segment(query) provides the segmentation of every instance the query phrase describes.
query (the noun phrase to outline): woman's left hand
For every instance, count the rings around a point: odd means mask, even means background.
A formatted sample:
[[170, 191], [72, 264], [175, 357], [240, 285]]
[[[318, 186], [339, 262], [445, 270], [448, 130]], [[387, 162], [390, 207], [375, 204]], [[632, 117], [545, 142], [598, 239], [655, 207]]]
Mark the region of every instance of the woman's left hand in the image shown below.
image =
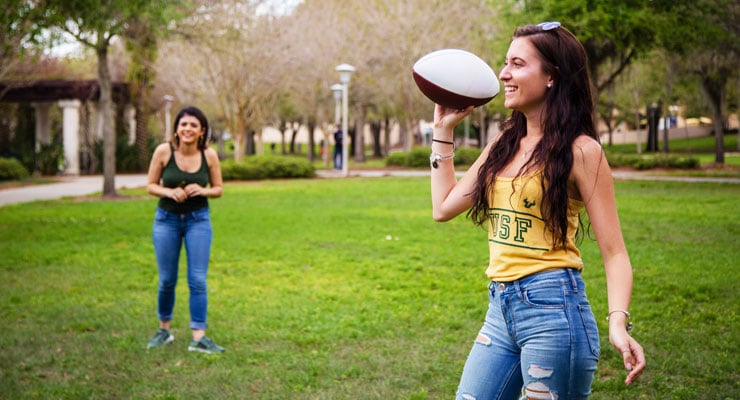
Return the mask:
[[629, 385], [637, 379], [644, 369], [646, 365], [645, 355], [642, 347], [636, 340], [627, 333], [626, 329], [617, 327], [613, 328], [610, 327], [610, 342], [615, 349], [620, 352], [623, 358], [624, 366], [629, 372], [625, 380], [625, 384]]
[[184, 189], [189, 198], [197, 196], [200, 196], [207, 197], [207, 189], [195, 183], [192, 183], [187, 185]]

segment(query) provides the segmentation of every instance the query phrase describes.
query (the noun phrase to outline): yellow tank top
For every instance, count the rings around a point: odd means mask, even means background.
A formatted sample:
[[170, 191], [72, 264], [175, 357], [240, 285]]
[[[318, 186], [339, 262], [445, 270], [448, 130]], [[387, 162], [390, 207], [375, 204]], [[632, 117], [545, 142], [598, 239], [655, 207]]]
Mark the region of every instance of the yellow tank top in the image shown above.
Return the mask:
[[542, 271], [560, 268], [573, 268], [581, 270], [583, 265], [579, 250], [574, 243], [579, 221], [579, 215], [584, 206], [582, 201], [569, 198], [567, 248], [553, 249], [552, 232], [546, 229], [540, 208], [543, 194], [541, 186], [542, 175], [538, 173], [514, 178], [497, 177], [493, 189], [493, 194], [489, 200], [489, 239], [490, 259], [486, 274], [492, 281], [512, 281]]

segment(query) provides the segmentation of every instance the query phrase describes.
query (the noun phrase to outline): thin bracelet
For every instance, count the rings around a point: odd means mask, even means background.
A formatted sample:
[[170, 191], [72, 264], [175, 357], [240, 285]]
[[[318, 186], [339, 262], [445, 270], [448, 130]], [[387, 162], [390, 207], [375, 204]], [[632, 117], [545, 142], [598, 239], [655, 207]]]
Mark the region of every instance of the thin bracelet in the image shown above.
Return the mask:
[[620, 312], [626, 315], [628, 319], [626, 326], [626, 330], [628, 334], [629, 334], [632, 328], [631, 314], [628, 311], [624, 310], [612, 310], [614, 311], [610, 311], [606, 317], [606, 320], [609, 321], [612, 314]]
[[433, 151], [430, 155], [430, 166], [435, 169], [438, 168], [438, 161], [449, 159], [454, 159], [454, 151], [447, 154], [441, 154], [434, 152]]
[[456, 150], [456, 145], [454, 141], [448, 141], [436, 139], [434, 139], [433, 137], [432, 142], [436, 142], [445, 144], [452, 145], [453, 147], [453, 151]]

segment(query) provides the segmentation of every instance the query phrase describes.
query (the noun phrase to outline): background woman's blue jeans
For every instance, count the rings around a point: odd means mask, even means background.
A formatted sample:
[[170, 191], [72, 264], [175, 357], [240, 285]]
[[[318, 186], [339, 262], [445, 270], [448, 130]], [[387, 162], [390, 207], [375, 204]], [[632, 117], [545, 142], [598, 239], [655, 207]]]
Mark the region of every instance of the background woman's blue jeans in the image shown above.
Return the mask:
[[207, 292], [206, 279], [210, 255], [210, 251], [213, 233], [210, 218], [209, 209], [206, 207], [190, 213], [182, 214], [173, 213], [157, 208], [153, 225], [152, 237], [159, 271], [158, 296], [158, 316], [160, 321], [172, 321], [175, 301], [175, 289], [178, 278], [179, 258], [183, 242], [185, 246], [187, 261], [187, 279], [189, 287], [190, 297], [189, 307], [191, 316], [190, 328], [206, 330], [207, 304]]
[[479, 332], [464, 368], [456, 399], [497, 400], [524, 398], [535, 399], [586, 399], [589, 395], [600, 351], [597, 326], [585, 292], [585, 285], [579, 272], [573, 269], [561, 269], [539, 273], [511, 282], [492, 282], [489, 286], [489, 307], [483, 327]]

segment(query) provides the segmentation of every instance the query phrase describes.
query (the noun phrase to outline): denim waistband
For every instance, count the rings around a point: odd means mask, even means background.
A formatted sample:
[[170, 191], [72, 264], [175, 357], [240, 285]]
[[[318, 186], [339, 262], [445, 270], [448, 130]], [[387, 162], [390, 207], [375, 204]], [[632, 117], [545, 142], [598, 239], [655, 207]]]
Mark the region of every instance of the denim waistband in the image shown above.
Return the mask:
[[158, 206], [155, 211], [155, 215], [159, 215], [163, 218], [191, 219], [200, 219], [209, 216], [209, 207], [205, 207], [197, 209], [192, 211], [180, 213], [169, 211], [164, 209]]
[[559, 268], [561, 269], [549, 270], [540, 272], [512, 281], [491, 281], [488, 286], [492, 294], [494, 291], [503, 292], [508, 288], [518, 290], [532, 284], [539, 282], [551, 280], [558, 280], [567, 284], [573, 291], [579, 291], [579, 281], [582, 281], [580, 271], [573, 268]]

